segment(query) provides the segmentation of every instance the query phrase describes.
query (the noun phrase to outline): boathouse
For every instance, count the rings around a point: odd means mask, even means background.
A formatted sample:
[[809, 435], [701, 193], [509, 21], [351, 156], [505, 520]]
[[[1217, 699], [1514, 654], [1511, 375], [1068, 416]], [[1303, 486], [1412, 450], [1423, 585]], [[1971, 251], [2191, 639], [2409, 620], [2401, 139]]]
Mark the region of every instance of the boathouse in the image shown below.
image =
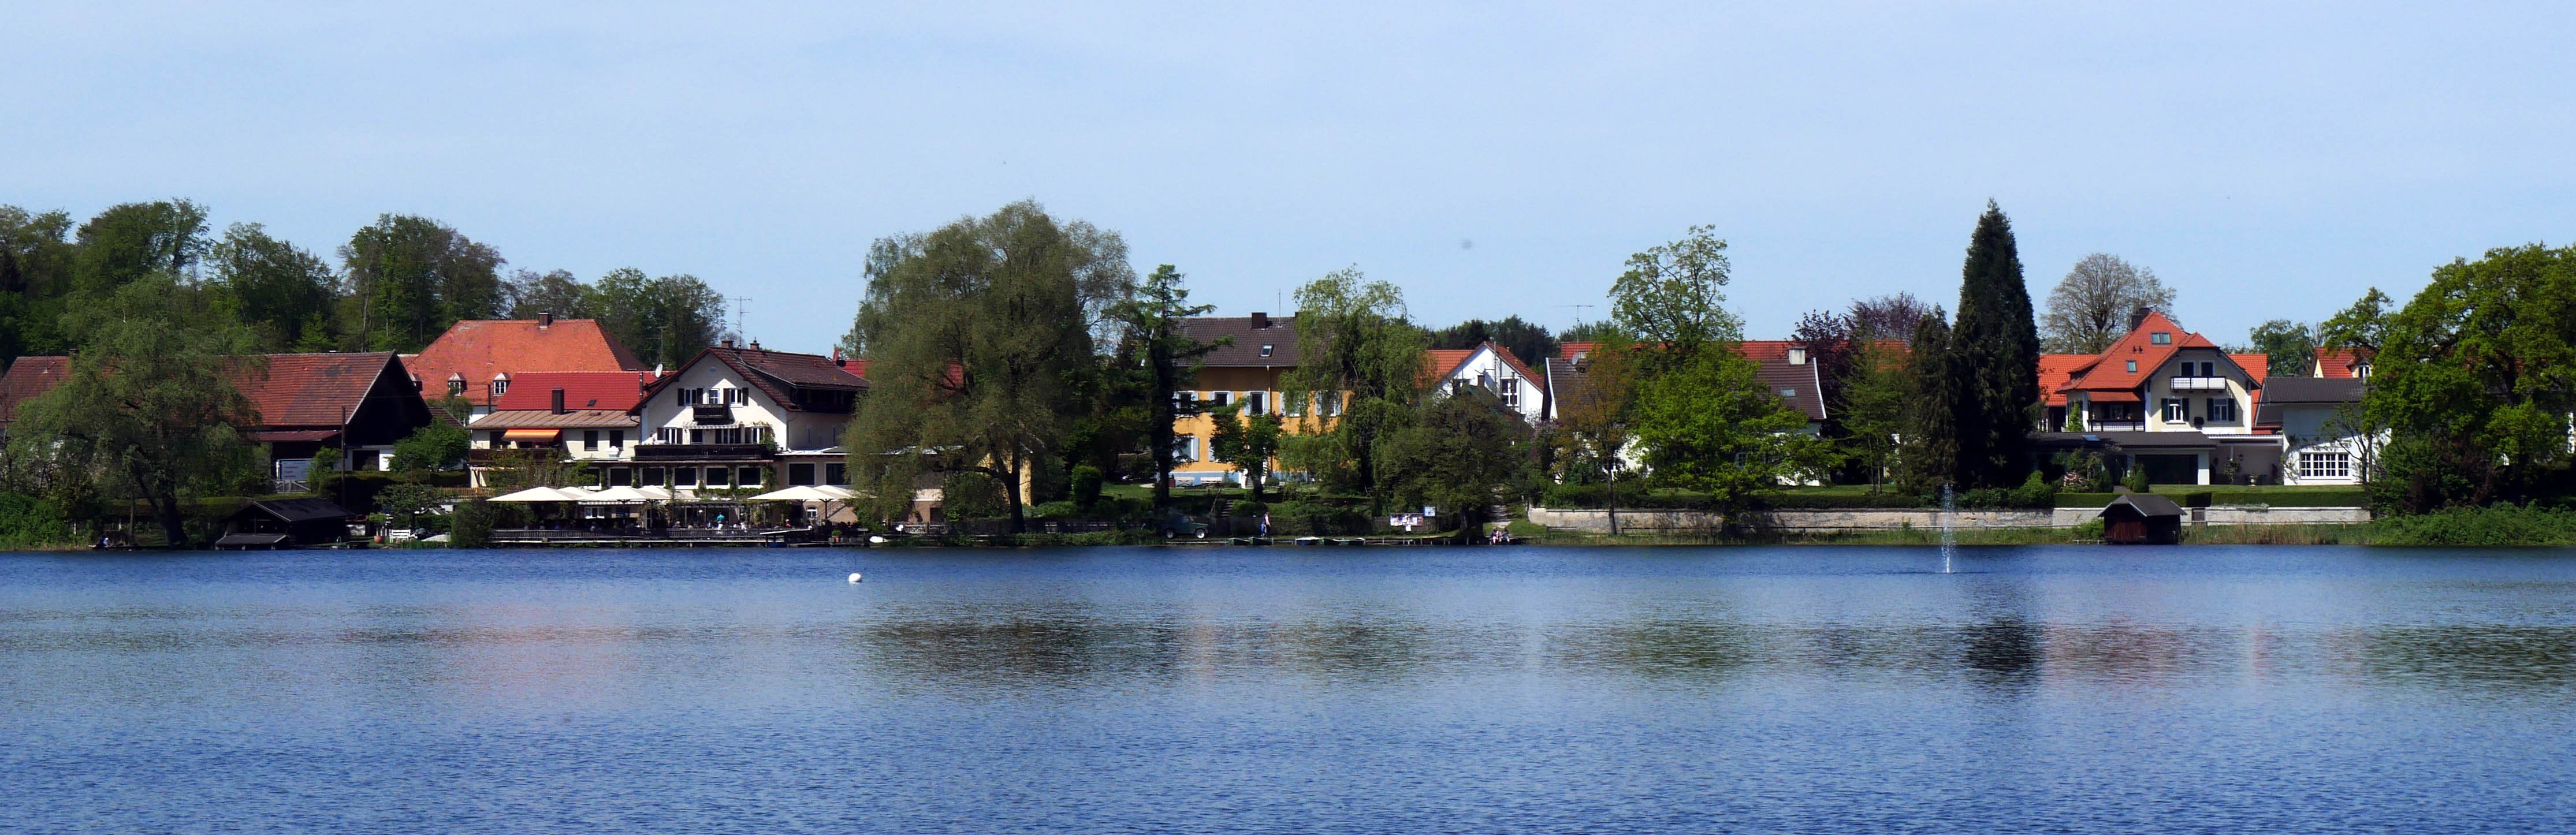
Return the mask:
[[2098, 514], [2105, 524], [2105, 542], [2112, 544], [2178, 544], [2183, 513], [2182, 509], [2168, 498], [2151, 494], [2130, 493], [2116, 497]]
[[225, 533], [214, 545], [219, 549], [271, 549], [309, 547], [337, 543], [349, 537], [349, 525], [357, 516], [326, 499], [312, 498], [249, 501], [227, 519]]

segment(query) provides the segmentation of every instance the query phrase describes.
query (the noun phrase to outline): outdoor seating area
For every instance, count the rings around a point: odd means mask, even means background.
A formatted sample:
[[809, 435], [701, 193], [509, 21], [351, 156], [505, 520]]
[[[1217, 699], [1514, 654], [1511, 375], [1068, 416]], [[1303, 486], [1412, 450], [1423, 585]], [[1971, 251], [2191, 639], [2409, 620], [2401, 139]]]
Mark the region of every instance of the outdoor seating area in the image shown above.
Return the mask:
[[497, 545], [564, 545], [569, 544], [684, 545], [790, 544], [826, 540], [834, 533], [832, 517], [857, 496], [853, 491], [837, 486], [797, 486], [746, 497], [703, 497], [659, 487], [544, 487], [540, 485], [494, 497], [491, 502], [526, 506], [531, 520], [525, 526], [494, 529], [492, 541]]

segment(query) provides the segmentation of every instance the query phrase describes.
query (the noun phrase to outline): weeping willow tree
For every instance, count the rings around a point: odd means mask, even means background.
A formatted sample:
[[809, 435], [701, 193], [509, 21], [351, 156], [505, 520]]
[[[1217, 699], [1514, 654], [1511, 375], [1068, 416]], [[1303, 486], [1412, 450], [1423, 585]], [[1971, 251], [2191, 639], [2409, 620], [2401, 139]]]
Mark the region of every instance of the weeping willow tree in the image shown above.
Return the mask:
[[1034, 202], [1022, 201], [982, 218], [964, 218], [929, 232], [882, 238], [870, 247], [866, 289], [849, 342], [867, 355], [870, 390], [860, 403], [844, 437], [854, 481], [868, 486], [881, 517], [900, 518], [916, 478], [926, 472], [983, 472], [1001, 483], [1013, 531], [1023, 528], [1031, 473], [1061, 453], [1082, 396], [1101, 369], [1095, 336], [1114, 305], [1131, 294], [1135, 279], [1119, 235], [1079, 221], [1059, 223]]

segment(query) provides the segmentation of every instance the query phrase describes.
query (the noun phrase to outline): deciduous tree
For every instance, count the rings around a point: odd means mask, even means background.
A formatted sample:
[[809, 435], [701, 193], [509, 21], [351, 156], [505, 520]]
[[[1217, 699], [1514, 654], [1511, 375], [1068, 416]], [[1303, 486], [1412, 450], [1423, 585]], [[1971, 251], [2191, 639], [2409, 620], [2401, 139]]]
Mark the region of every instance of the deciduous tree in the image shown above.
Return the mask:
[[358, 349], [416, 352], [458, 320], [491, 318], [502, 309], [502, 287], [496, 270], [505, 261], [494, 248], [472, 241], [444, 223], [421, 216], [385, 214], [375, 223], [359, 230], [337, 252], [346, 266], [351, 295], [343, 304], [344, 329]]
[[2079, 260], [2049, 294], [2046, 312], [2040, 322], [2048, 351], [2057, 353], [2098, 354], [2127, 332], [2129, 320], [2137, 308], [2145, 307], [2169, 312], [2176, 294], [2151, 272], [2108, 253], [2092, 253]]
[[[325, 260], [312, 253], [270, 236], [259, 223], [238, 223], [228, 228], [222, 240], [212, 247], [213, 281], [239, 320], [259, 333], [264, 346], [276, 351], [308, 342], [307, 328], [320, 324], [338, 305], [339, 279]], [[314, 334], [316, 340], [328, 342], [330, 333]]]
[[[2387, 454], [2394, 479], [2421, 481], [2424, 488], [2411, 491], [2407, 509], [2423, 511], [2449, 504], [2482, 505], [2500, 498], [2517, 498], [2565, 469], [2569, 461], [2569, 414], [2576, 409], [2576, 247], [2552, 249], [2531, 245], [2490, 250], [2478, 261], [2457, 260], [2434, 271], [2430, 284], [2402, 309], [2388, 317], [2365, 404], [2367, 420], [2397, 434]], [[2466, 489], [2433, 489], [2445, 480]], [[2421, 464], [2399, 473], [2397, 465], [2410, 461]], [[2350, 328], [2357, 317], [2338, 316]]]
[[1421, 382], [1427, 334], [1409, 321], [1400, 289], [1387, 282], [1368, 280], [1354, 265], [1299, 287], [1295, 295], [1299, 311], [1295, 321], [1301, 363], [1282, 380], [1288, 403], [1319, 402], [1319, 408], [1307, 418], [1319, 432], [1302, 433], [1284, 444], [1288, 462], [1317, 476], [1371, 496], [1372, 512], [1383, 511], [1390, 497], [1376, 461], [1382, 441], [1411, 421]]

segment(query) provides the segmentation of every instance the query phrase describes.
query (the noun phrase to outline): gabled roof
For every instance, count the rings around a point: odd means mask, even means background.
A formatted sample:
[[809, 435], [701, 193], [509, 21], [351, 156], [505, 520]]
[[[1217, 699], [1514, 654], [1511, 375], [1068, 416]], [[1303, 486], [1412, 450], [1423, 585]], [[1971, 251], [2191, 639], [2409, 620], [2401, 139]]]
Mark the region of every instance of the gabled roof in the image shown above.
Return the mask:
[[530, 372], [600, 372], [644, 370], [637, 358], [593, 319], [553, 319], [550, 324], [539, 320], [460, 320], [420, 352], [406, 360], [425, 397], [445, 398], [448, 380], [460, 377], [465, 384], [464, 396], [481, 405], [492, 405], [488, 387], [495, 374], [508, 373], [516, 384], [517, 377]]
[[1789, 363], [1784, 352], [1781, 358], [1757, 360], [1757, 375], [1770, 390], [1792, 408], [1801, 412], [1811, 421], [1827, 420], [1827, 410], [1821, 396], [1819, 371], [1815, 362]]
[[[2227, 355], [2219, 346], [2197, 333], [2185, 331], [2160, 312], [2150, 311], [2138, 324], [2101, 354], [2068, 369], [2069, 379], [2050, 392], [2054, 394], [2076, 391], [2129, 391], [2143, 387], [2152, 375], [2178, 352], [2188, 349], [2205, 349], [2223, 355], [2259, 388], [2261, 376], [2248, 368], [2234, 355]], [[2154, 344], [2154, 335], [2167, 334], [2170, 344]], [[2136, 361], [2135, 371], [2128, 370], [2130, 360]]]
[[[1297, 338], [1294, 326], [1295, 316], [1272, 317], [1262, 312], [1245, 317], [1190, 317], [1181, 320], [1178, 329], [1180, 333], [1203, 344], [1213, 343], [1222, 338], [1231, 337], [1232, 344], [1214, 349], [1202, 357], [1201, 363], [1208, 367], [1295, 367], [1298, 363]], [[1261, 348], [1265, 345], [1272, 346], [1270, 356], [1261, 356]]]
[[235, 514], [260, 513], [288, 523], [328, 520], [343, 520], [356, 515], [328, 500], [319, 498], [295, 498], [291, 499], [256, 500], [248, 502]]
[[50, 391], [69, 376], [69, 358], [64, 356], [30, 356], [18, 358], [0, 378], [0, 426], [15, 420], [17, 410], [22, 403]]
[[629, 428], [638, 426], [640, 417], [627, 410], [612, 411], [597, 409], [570, 409], [560, 414], [546, 410], [496, 410], [477, 418], [468, 428], [476, 431], [499, 430], [518, 428]]
[[[755, 347], [716, 346], [704, 349], [678, 370], [685, 371], [709, 359], [725, 364], [738, 376], [783, 408], [793, 411], [807, 411], [793, 396], [794, 388], [860, 392], [870, 387], [868, 381], [847, 366], [865, 367], [864, 361], [837, 359], [821, 355], [771, 351]], [[681, 378], [681, 373], [670, 373], [653, 382], [638, 399], [636, 408]]]
[[2061, 389], [2071, 378], [2072, 370], [2086, 365], [2096, 359], [2095, 355], [2069, 354], [2044, 354], [2039, 357], [2038, 372], [2038, 383], [2045, 405], [2062, 406], [2068, 402], [2067, 395]]
[[644, 389], [655, 379], [650, 372], [613, 371], [609, 372], [541, 372], [513, 375], [509, 389], [492, 405], [495, 410], [530, 410], [549, 411], [553, 408], [552, 391], [562, 389], [565, 393], [565, 407], [569, 410], [608, 410], [622, 412], [632, 408], [642, 398]]
[[1490, 350], [1503, 364], [1512, 369], [1537, 392], [1544, 393], [1548, 387], [1547, 380], [1528, 366], [1510, 350], [1489, 340], [1472, 349], [1433, 349], [1425, 351], [1425, 380], [1432, 383], [1452, 377], [1478, 354]]
[[2359, 369], [2372, 361], [2375, 352], [2367, 348], [2332, 348], [2321, 347], [2314, 349], [2311, 374], [2316, 377], [2354, 379], [2360, 378]]
[[2183, 510], [2169, 498], [2152, 494], [2131, 493], [2115, 497], [2096, 516], [2108, 517], [2115, 508], [2124, 508], [2145, 517], [2178, 517], [2183, 515]]
[[246, 371], [236, 375], [234, 384], [259, 413], [261, 427], [338, 427], [363, 404], [369, 391], [381, 374], [404, 368], [398, 358], [390, 352], [267, 355], [265, 376], [254, 376]]

